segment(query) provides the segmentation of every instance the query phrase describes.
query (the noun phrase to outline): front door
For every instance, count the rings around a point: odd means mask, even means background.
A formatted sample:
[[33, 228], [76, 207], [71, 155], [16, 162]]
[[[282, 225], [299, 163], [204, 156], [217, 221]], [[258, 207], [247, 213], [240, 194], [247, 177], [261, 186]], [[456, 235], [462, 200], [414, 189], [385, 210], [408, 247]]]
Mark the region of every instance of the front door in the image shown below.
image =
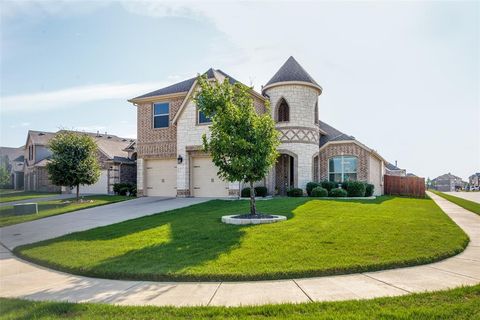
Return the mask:
[[294, 186], [294, 158], [286, 154], [281, 154], [278, 159], [275, 168], [275, 187], [278, 192], [278, 195], [282, 195], [282, 196], [286, 195], [288, 189]]

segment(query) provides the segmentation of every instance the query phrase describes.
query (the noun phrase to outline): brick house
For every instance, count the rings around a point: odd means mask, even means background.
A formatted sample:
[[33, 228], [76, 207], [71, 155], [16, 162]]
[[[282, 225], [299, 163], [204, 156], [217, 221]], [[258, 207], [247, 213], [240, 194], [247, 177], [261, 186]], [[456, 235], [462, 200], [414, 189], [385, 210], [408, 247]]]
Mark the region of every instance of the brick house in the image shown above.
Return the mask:
[[[406, 172], [406, 169], [402, 169], [398, 167], [397, 166], [395, 163], [395, 165], [389, 162], [388, 161], [385, 165], [385, 173], [386, 175], [397, 176], [404, 176], [402, 177], [408, 176]], [[396, 163], [396, 161], [394, 162]]]
[[23, 189], [24, 177], [23, 169], [24, 165], [24, 146], [16, 148], [6, 147], [0, 147], [0, 165], [6, 168], [10, 175], [10, 181], [8, 185], [1, 187], [6, 187], [14, 189], [19, 190]]
[[473, 175], [469, 176], [469, 183], [470, 187], [472, 187], [478, 189], [480, 185], [480, 173], [474, 173]]
[[[136, 176], [135, 149], [127, 149], [133, 145], [135, 140], [118, 137], [114, 135], [97, 133], [77, 132], [93, 137], [98, 147], [98, 158], [101, 169], [101, 174], [99, 180], [93, 185], [86, 185], [80, 186], [80, 193], [108, 194], [113, 192], [113, 183], [125, 182], [136, 183]], [[26, 145], [24, 151], [24, 187], [25, 191], [55, 192], [71, 192], [68, 188], [53, 185], [49, 179], [46, 165], [51, 157], [52, 153], [48, 146], [49, 141], [57, 134], [66, 130], [61, 130], [56, 133], [30, 130], [27, 135]]]
[[[299, 187], [305, 189], [306, 184], [311, 181], [330, 180], [340, 182], [347, 180], [355, 180], [366, 181], [375, 185], [375, 195], [383, 194], [383, 179], [386, 161], [374, 150], [348, 135], [319, 120], [318, 99], [324, 89], [300, 66], [300, 64], [291, 56], [263, 88], [261, 93], [251, 90], [251, 95], [258, 113], [265, 113], [264, 103], [269, 100], [271, 107], [271, 115], [276, 123], [276, 128], [280, 134], [279, 159], [266, 178], [256, 184], [266, 186], [270, 194], [284, 195], [290, 187]], [[229, 183], [220, 179], [210, 157], [202, 149], [202, 133], [209, 133], [209, 119], [202, 114], [191, 99], [197, 87], [196, 76], [189, 79], [129, 100], [137, 107], [137, 187], [139, 196], [201, 196], [223, 197], [237, 195], [241, 187], [238, 182]], [[211, 79], [222, 82], [226, 77], [232, 84], [238, 81], [220, 70], [210, 69], [205, 74]]]
[[460, 190], [464, 188], [465, 183], [461, 178], [450, 173], [449, 173], [439, 176], [432, 180], [432, 187], [438, 191], [447, 192], [453, 191]]

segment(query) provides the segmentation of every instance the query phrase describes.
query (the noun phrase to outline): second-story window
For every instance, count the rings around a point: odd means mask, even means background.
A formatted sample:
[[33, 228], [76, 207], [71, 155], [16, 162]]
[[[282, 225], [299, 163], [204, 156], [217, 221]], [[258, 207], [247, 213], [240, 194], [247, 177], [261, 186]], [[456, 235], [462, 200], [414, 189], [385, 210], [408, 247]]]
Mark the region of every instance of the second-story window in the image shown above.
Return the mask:
[[29, 147], [29, 160], [33, 160], [33, 152], [34, 154], [33, 150], [33, 146], [31, 144]]
[[201, 124], [211, 123], [212, 122], [211, 118], [207, 117], [204, 113], [205, 112], [199, 111], [198, 112], [198, 123]]
[[167, 103], [155, 103], [153, 106], [153, 127], [156, 128], [164, 128], [169, 126], [169, 104]]
[[282, 98], [278, 106], [277, 115], [277, 122], [288, 122], [289, 120], [289, 107], [287, 102]]

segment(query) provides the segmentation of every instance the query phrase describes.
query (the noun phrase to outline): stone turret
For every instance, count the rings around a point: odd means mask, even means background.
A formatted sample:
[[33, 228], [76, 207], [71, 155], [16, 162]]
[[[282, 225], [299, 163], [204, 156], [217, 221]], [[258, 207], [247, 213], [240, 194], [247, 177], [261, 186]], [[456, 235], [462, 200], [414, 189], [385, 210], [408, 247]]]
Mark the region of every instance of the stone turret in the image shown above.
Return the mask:
[[280, 133], [280, 140], [281, 144], [278, 149], [281, 154], [274, 171], [274, 177], [271, 187], [275, 188], [279, 194], [284, 194], [289, 187], [299, 187], [305, 189], [306, 183], [313, 180], [313, 167], [314, 157], [318, 155], [320, 134], [318, 124], [318, 97], [322, 92], [322, 88], [300, 65], [294, 58], [290, 57], [282, 66], [272, 78], [262, 89], [262, 93], [270, 99], [272, 116], [276, 123], [276, 128]]

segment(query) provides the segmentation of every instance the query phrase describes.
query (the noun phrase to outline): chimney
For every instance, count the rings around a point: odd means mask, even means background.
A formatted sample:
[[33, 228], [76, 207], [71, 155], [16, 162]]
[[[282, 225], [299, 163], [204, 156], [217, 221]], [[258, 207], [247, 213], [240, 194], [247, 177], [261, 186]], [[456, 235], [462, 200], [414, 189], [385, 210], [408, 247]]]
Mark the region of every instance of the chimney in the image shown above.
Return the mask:
[[397, 168], [397, 160], [395, 160], [395, 165]]
[[96, 138], [97, 137], [99, 136], [99, 131], [97, 130]]

